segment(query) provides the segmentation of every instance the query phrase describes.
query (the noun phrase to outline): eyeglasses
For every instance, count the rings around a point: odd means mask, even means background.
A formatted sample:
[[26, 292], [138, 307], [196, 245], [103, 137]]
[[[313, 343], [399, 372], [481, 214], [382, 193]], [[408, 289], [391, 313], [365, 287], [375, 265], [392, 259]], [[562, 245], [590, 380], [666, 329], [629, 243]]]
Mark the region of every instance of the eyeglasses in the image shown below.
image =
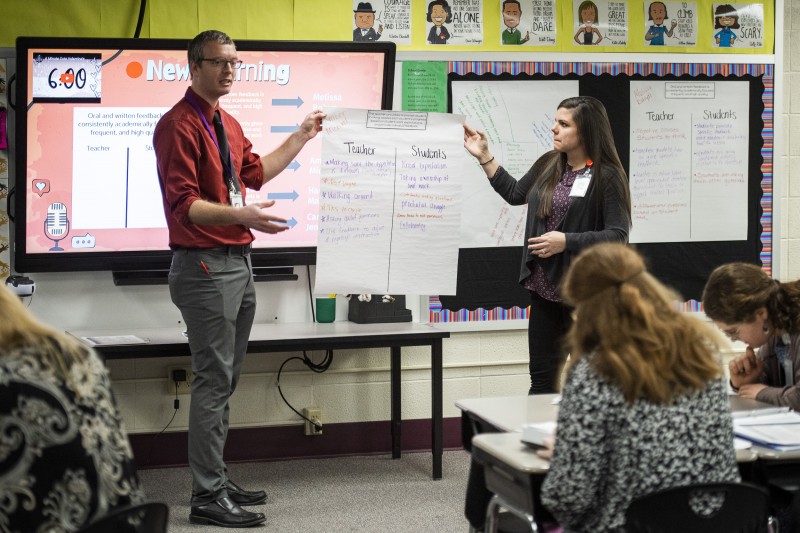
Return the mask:
[[731, 340], [733, 341], [738, 340], [741, 327], [742, 326], [736, 326], [738, 327], [733, 327], [725, 329], [722, 330], [725, 335]]
[[236, 59], [232, 60], [228, 60], [224, 58], [212, 58], [208, 59], [202, 58], [198, 61], [206, 61], [210, 63], [214, 68], [221, 69], [227, 64], [231, 69], [235, 69], [239, 67], [243, 64], [243, 61]]

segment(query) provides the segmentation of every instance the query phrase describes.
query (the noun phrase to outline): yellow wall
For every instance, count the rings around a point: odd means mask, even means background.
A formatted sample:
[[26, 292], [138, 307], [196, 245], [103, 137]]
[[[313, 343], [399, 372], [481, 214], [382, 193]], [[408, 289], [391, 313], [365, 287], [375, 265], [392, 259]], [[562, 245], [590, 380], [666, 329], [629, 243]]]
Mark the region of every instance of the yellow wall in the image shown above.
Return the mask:
[[[185, 0], [149, 0], [140, 36], [154, 38], [191, 38], [201, 31], [212, 28], [227, 32], [233, 39], [282, 40], [331, 40], [348, 41], [352, 39], [353, 15], [353, 0]], [[140, 2], [136, 0], [5, 0], [0, 3], [0, 47], [13, 47], [18, 36], [133, 37], [136, 26]], [[772, 54], [774, 39], [774, 0], [749, 0], [748, 3], [764, 3], [764, 49], [712, 49], [710, 40], [702, 37], [711, 33], [714, 0], [696, 0], [698, 15], [698, 46], [690, 49], [666, 46], [656, 50], [642, 43], [645, 0], [628, 0], [629, 24], [629, 46], [625, 48], [599, 46], [576, 49], [571, 40], [574, 33], [572, 2], [568, 0], [557, 0], [558, 35], [556, 47], [505, 47], [500, 44], [500, 0], [483, 0], [484, 44], [479, 46], [447, 45], [446, 50], [483, 52], [488, 51], [599, 52], [698, 53], [751, 53]], [[398, 45], [398, 50], [442, 50], [442, 46], [431, 47], [425, 43], [429, 24], [425, 20], [428, 0], [411, 0], [412, 26], [412, 45]]]

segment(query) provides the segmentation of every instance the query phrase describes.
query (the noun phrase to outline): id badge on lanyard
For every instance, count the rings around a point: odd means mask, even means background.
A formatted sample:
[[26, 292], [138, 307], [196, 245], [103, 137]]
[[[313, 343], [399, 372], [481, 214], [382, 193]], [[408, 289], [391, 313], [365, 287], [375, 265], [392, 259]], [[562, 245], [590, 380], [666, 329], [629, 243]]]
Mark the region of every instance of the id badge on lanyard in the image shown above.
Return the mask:
[[585, 196], [592, 178], [592, 167], [593, 163], [590, 158], [586, 163], [587, 170], [581, 175], [576, 177], [571, 188], [569, 196], [582, 198]]
[[223, 153], [218, 141], [199, 105], [191, 95], [187, 93], [186, 99], [199, 115], [206, 129], [217, 148], [223, 168], [223, 179], [228, 187], [230, 203], [232, 207], [244, 207], [243, 196], [239, 187], [238, 180], [233, 167], [233, 161], [230, 152], [230, 148], [228, 148], [227, 160]]

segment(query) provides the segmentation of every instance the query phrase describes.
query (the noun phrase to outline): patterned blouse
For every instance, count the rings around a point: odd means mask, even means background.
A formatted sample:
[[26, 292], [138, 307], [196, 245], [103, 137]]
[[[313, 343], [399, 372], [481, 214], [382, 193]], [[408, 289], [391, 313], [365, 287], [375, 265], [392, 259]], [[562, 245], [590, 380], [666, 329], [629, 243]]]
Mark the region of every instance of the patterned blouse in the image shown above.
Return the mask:
[[73, 391], [31, 347], [10, 350], [0, 349], [0, 532], [55, 533], [75, 531], [114, 508], [144, 501], [144, 494], [136, 476], [132, 452], [111, 392], [109, 375], [103, 363], [93, 351], [88, 351], [82, 362], [73, 364], [70, 371], [79, 391]]
[[672, 405], [660, 405], [641, 400], [628, 406], [620, 389], [599, 377], [590, 364], [590, 356], [583, 356], [570, 371], [559, 408], [557, 436], [551, 466], [543, 484], [542, 501], [567, 532], [585, 532], [598, 533], [620, 531], [628, 505], [636, 497], [671, 487], [710, 482], [738, 482], [740, 478], [735, 458], [731, 417], [725, 384], [720, 380], [710, 381], [705, 390], [679, 397]]
[[[561, 179], [554, 189], [552, 210], [551, 214], [545, 221], [546, 232], [555, 231], [567, 211], [570, 204], [570, 193], [575, 180], [578, 175], [584, 175], [591, 168], [587, 166], [579, 170], [575, 170], [567, 164]], [[550, 301], [560, 302], [561, 298], [556, 288], [545, 275], [543, 269], [538, 264], [534, 262], [532, 274], [523, 283], [525, 288]]]

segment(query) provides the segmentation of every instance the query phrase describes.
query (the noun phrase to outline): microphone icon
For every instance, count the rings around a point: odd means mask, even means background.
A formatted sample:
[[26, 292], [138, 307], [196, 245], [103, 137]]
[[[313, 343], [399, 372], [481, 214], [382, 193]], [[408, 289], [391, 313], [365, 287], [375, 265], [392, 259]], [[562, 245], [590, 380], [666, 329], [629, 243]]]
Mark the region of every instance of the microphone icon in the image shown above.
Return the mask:
[[58, 245], [59, 241], [65, 238], [69, 232], [69, 221], [67, 215], [67, 207], [62, 203], [52, 203], [48, 208], [46, 218], [44, 224], [44, 232], [47, 237], [54, 241], [54, 245], [49, 251], [65, 251]]

